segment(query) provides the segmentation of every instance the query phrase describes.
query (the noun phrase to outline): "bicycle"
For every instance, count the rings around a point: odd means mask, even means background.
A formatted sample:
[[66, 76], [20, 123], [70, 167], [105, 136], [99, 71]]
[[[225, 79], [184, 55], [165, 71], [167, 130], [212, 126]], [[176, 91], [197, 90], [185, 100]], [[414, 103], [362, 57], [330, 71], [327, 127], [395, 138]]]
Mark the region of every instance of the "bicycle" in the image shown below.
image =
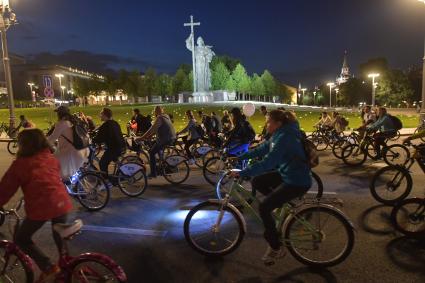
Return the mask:
[[[163, 150], [158, 153], [157, 167], [157, 171], [159, 175], [164, 177], [170, 184], [177, 185], [181, 184], [187, 180], [189, 176], [190, 170], [187, 158], [178, 154], [174, 155], [168, 155], [167, 157]], [[137, 142], [140, 144], [140, 148], [149, 147], [144, 141], [140, 141], [142, 142]]]
[[[416, 161], [425, 174], [425, 159], [420, 155], [416, 154], [408, 158], [404, 165], [391, 165], [382, 168], [375, 173], [370, 183], [370, 191], [374, 199], [381, 203], [388, 205], [393, 205], [405, 199], [410, 193], [413, 186], [413, 182], [410, 170], [413, 165]], [[405, 144], [412, 146], [418, 153], [424, 151], [422, 146], [414, 145], [409, 142]]]
[[[55, 282], [127, 282], [127, 277], [123, 269], [108, 256], [100, 253], [84, 253], [74, 257], [70, 255], [67, 243], [69, 241], [81, 231], [83, 225], [81, 220], [77, 220], [70, 224], [55, 224], [54, 228], [59, 234], [63, 240], [63, 246], [57, 263], [62, 271], [55, 277]], [[32, 259], [27, 255], [12, 241], [2, 240], [0, 243], [0, 282], [34, 283], [35, 269]], [[16, 208], [8, 210], [4, 210], [0, 212], [3, 218], [7, 216], [11, 216], [15, 219], [15, 223], [11, 233], [14, 239], [21, 220]], [[22, 206], [22, 200], [21, 200], [17, 206]]]
[[[363, 164], [368, 157], [374, 160], [378, 159], [377, 153], [374, 146], [374, 138], [369, 135], [365, 135], [363, 139], [360, 143], [349, 144], [342, 148], [342, 159], [345, 164], [351, 166], [359, 166]], [[409, 150], [403, 145], [399, 144], [395, 144], [388, 146], [386, 142], [381, 151], [384, 161], [389, 165], [403, 165], [410, 156]]]
[[[282, 208], [275, 211], [273, 215], [276, 221], [277, 230], [281, 233], [281, 242], [290, 252], [295, 259], [306, 265], [318, 267], [327, 267], [336, 265], [344, 261], [350, 254], [354, 245], [354, 227], [344, 214], [334, 207], [316, 201], [311, 204], [296, 206], [291, 203], [283, 204]], [[236, 198], [243, 208], [252, 214], [257, 222], [262, 223], [260, 216], [253, 207], [259, 203], [259, 199], [251, 195], [252, 205], [245, 200], [245, 196], [252, 194], [240, 184], [240, 180], [233, 179], [230, 191], [222, 200], [211, 200], [198, 204], [189, 211], [184, 223], [184, 232], [186, 241], [196, 251], [207, 256], [224, 256], [236, 250], [240, 245], [247, 231], [245, 219], [241, 212], [229, 200]], [[328, 233], [323, 229], [332, 217], [333, 221], [331, 228], [332, 233]], [[325, 242], [332, 244], [328, 247], [320, 248]], [[321, 219], [325, 220], [322, 227]], [[342, 242], [341, 247], [335, 247]], [[312, 254], [317, 251], [317, 255]]]
[[99, 162], [99, 158], [96, 155], [96, 148], [93, 146], [89, 146], [90, 150], [89, 159], [87, 164], [84, 169], [84, 170], [101, 178], [104, 179], [105, 173], [112, 179], [110, 180], [116, 181], [116, 185], [120, 190], [124, 194], [130, 197], [137, 197], [143, 194], [147, 188], [148, 182], [146, 174], [146, 169], [143, 164], [143, 162], [140, 158], [132, 156], [128, 156], [120, 157], [118, 161], [114, 162], [113, 165], [112, 174], [107, 173], [109, 172], [101, 172], [98, 167], [94, 164], [94, 160], [95, 161]]
[[343, 136], [338, 140], [333, 143], [332, 148], [332, 152], [335, 157], [339, 159], [342, 159], [343, 148], [348, 145], [358, 143], [361, 141], [360, 135], [357, 133], [353, 131], [352, 133], [347, 136]]
[[[425, 119], [421, 119], [421, 121], [417, 128], [415, 129], [414, 134], [416, 134], [422, 131], [425, 131]], [[419, 138], [423, 141], [421, 142], [425, 142], [425, 137]]]
[[402, 233], [407, 236], [416, 238], [423, 239], [425, 235], [425, 198], [409, 198], [401, 201], [395, 205], [391, 213], [391, 220], [396, 230]]

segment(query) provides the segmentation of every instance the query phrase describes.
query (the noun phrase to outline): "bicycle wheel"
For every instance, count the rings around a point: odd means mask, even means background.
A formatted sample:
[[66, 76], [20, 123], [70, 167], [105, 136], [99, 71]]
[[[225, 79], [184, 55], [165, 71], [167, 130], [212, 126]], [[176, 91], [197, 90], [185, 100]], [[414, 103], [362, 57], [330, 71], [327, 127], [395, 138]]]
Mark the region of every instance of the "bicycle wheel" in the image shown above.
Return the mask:
[[399, 166], [388, 166], [383, 168], [382, 168], [375, 173], [370, 184], [370, 191], [374, 199], [381, 203], [388, 205], [392, 205], [401, 200], [405, 199], [410, 193], [413, 185], [412, 178], [408, 170], [403, 167]]
[[97, 174], [92, 172], [83, 172], [78, 181], [75, 185], [74, 189], [76, 192], [76, 197], [82, 206], [91, 211], [96, 211], [100, 210], [106, 206], [109, 200], [110, 196], [110, 192], [103, 178]]
[[317, 151], [323, 151], [327, 149], [329, 145], [329, 142], [327, 138], [323, 135], [311, 135], [306, 137], [315, 145]]
[[28, 263], [31, 259], [24, 259], [25, 255], [22, 253], [18, 255], [16, 252], [10, 252], [10, 251], [6, 254], [7, 245], [2, 245], [0, 248], [0, 282], [32, 283], [34, 280], [34, 275], [32, 270]]
[[400, 131], [396, 131], [398, 132], [392, 137], [388, 139], [391, 141], [396, 141], [400, 138], [401, 134]]
[[385, 162], [389, 165], [398, 165], [403, 166], [408, 161], [410, 157], [410, 153], [408, 149], [404, 146], [399, 144], [394, 144], [383, 149], [383, 157]]
[[[191, 247], [201, 254], [209, 256], [222, 256], [230, 253], [237, 249], [243, 239], [245, 233], [243, 221], [237, 213], [228, 207], [225, 207], [221, 210], [222, 205], [220, 203], [207, 201], [199, 204], [191, 209], [186, 218], [184, 224], [184, 233], [186, 240]], [[219, 227], [217, 227], [218, 218], [222, 216]]]
[[72, 271], [69, 275], [67, 282], [127, 282], [127, 278], [123, 269], [114, 263], [112, 267], [109, 262], [104, 261], [100, 257], [104, 255], [99, 255], [99, 259], [94, 258], [88, 259], [83, 259], [79, 261], [72, 267]]
[[120, 166], [117, 180], [119, 189], [126, 195], [130, 197], [137, 197], [141, 195], [145, 192], [148, 183], [144, 167], [139, 163], [127, 163]]
[[295, 259], [306, 265], [318, 267], [327, 267], [334, 266], [344, 261], [350, 254], [354, 245], [354, 231], [349, 221], [338, 211], [329, 207], [323, 206], [315, 206], [302, 209], [292, 216], [288, 223], [284, 232], [286, 245], [288, 249]]
[[[186, 181], [189, 176], [190, 170], [187, 160], [183, 157], [178, 155], [174, 155], [166, 158], [166, 159], [163, 163], [163, 175], [166, 180], [170, 183], [176, 185], [178, 185]], [[176, 158], [176, 162], [172, 161]]]
[[358, 144], [351, 144], [346, 146], [345, 146], [342, 151], [342, 159], [344, 163], [350, 166], [359, 166], [363, 164], [366, 160], [367, 157], [366, 152], [364, 152]]
[[343, 140], [340, 140], [336, 142], [332, 145], [332, 152], [335, 157], [339, 159], [342, 159], [342, 151], [345, 146], [349, 144], [347, 142]]
[[7, 147], [8, 152], [12, 155], [16, 155], [18, 149], [18, 145], [16, 140], [13, 140], [8, 142]]
[[[423, 131], [425, 130], [425, 126], [419, 126], [414, 132], [414, 134], [417, 134], [418, 132]], [[421, 137], [423, 138], [420, 138], [422, 142], [425, 142], [425, 137]]]
[[393, 223], [395, 228], [400, 232], [407, 236], [412, 237], [421, 237], [425, 236], [425, 199], [415, 198], [407, 199], [402, 201], [393, 208], [391, 215], [391, 219]]
[[226, 168], [226, 162], [221, 158], [223, 157], [213, 157], [206, 161], [204, 166], [203, 169], [203, 175], [206, 181], [210, 184], [214, 186], [216, 185], [220, 177], [220, 173], [224, 171]]

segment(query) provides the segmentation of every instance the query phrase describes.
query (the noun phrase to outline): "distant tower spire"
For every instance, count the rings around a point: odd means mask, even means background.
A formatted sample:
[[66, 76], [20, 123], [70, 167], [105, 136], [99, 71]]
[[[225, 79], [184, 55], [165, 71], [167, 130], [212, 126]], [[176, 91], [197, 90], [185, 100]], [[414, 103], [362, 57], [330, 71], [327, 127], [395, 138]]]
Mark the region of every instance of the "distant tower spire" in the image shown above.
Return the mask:
[[348, 54], [347, 50], [345, 50], [344, 55], [343, 63], [340, 76], [337, 78], [337, 82], [338, 84], [342, 84], [346, 82], [347, 82], [350, 77], [350, 72], [348, 62]]

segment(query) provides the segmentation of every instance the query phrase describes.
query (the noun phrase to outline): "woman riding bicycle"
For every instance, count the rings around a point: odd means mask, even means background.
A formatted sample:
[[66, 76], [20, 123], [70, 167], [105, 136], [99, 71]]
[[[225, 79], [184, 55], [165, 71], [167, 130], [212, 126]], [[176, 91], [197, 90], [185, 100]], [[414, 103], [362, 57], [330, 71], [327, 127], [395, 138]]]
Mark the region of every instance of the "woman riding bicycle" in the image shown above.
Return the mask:
[[[61, 178], [60, 164], [52, 153], [52, 149], [49, 144], [42, 131], [38, 129], [27, 129], [18, 134], [18, 147], [17, 158], [12, 164], [3, 177], [0, 183], [0, 207], [4, 206], [13, 196], [20, 186], [24, 196], [26, 217], [19, 228], [16, 234], [15, 241], [18, 246], [35, 261], [40, 270], [43, 272], [38, 282], [45, 282], [49, 279], [54, 278], [60, 271], [59, 267], [51, 262], [49, 257], [42, 252], [35, 244], [32, 240], [32, 236], [48, 221], [52, 221], [52, 228], [54, 224], [67, 222], [67, 215], [72, 209], [72, 204], [69, 196], [64, 188]], [[58, 233], [52, 229], [53, 237], [59, 252], [61, 251], [62, 244], [62, 240]]]
[[255, 139], [255, 133], [250, 124], [246, 119], [239, 108], [234, 108], [230, 111], [231, 115], [231, 118], [233, 126], [232, 130], [229, 132], [228, 137], [226, 141], [223, 146], [224, 148], [228, 148], [228, 152], [230, 155], [237, 156], [248, 151], [250, 143]]
[[184, 143], [184, 148], [186, 152], [187, 156], [189, 160], [189, 165], [194, 164], [194, 158], [190, 150], [190, 147], [196, 142], [200, 139], [200, 136], [197, 129], [197, 123], [191, 110], [187, 110], [186, 113], [187, 119], [188, 117], [188, 122], [187, 126], [176, 134], [177, 136], [183, 133], [188, 133], [188, 135], [183, 137], [182, 138], [182, 139]]
[[268, 249], [262, 259], [266, 265], [272, 264], [279, 258], [284, 256], [284, 251], [282, 248], [282, 244], [279, 239], [279, 233], [276, 229], [276, 224], [272, 214], [273, 210], [282, 207], [283, 204], [303, 195], [308, 191], [312, 184], [311, 175], [311, 171], [303, 145], [303, 135], [299, 128], [298, 123], [295, 117], [292, 113], [278, 110], [274, 110], [269, 113], [267, 120], [267, 131], [272, 137], [263, 143], [255, 149], [248, 152], [240, 156], [238, 160], [243, 160], [262, 157], [262, 160], [255, 163], [238, 173], [232, 173], [232, 177], [245, 177], [252, 176], [252, 188], [259, 191], [267, 197], [260, 203], [259, 210], [265, 229], [264, 236], [269, 245]]

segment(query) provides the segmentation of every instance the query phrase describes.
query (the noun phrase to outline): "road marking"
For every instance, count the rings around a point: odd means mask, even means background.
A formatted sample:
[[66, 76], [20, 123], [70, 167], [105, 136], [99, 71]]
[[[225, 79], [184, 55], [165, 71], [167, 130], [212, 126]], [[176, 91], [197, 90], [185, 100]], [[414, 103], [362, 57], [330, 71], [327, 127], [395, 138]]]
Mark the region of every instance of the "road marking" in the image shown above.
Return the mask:
[[167, 233], [167, 231], [154, 230], [136, 229], [132, 228], [112, 227], [101, 226], [89, 225], [84, 225], [82, 228], [83, 231], [90, 231], [108, 233], [124, 234], [133, 235], [149, 236], [156, 237], [165, 237]]

